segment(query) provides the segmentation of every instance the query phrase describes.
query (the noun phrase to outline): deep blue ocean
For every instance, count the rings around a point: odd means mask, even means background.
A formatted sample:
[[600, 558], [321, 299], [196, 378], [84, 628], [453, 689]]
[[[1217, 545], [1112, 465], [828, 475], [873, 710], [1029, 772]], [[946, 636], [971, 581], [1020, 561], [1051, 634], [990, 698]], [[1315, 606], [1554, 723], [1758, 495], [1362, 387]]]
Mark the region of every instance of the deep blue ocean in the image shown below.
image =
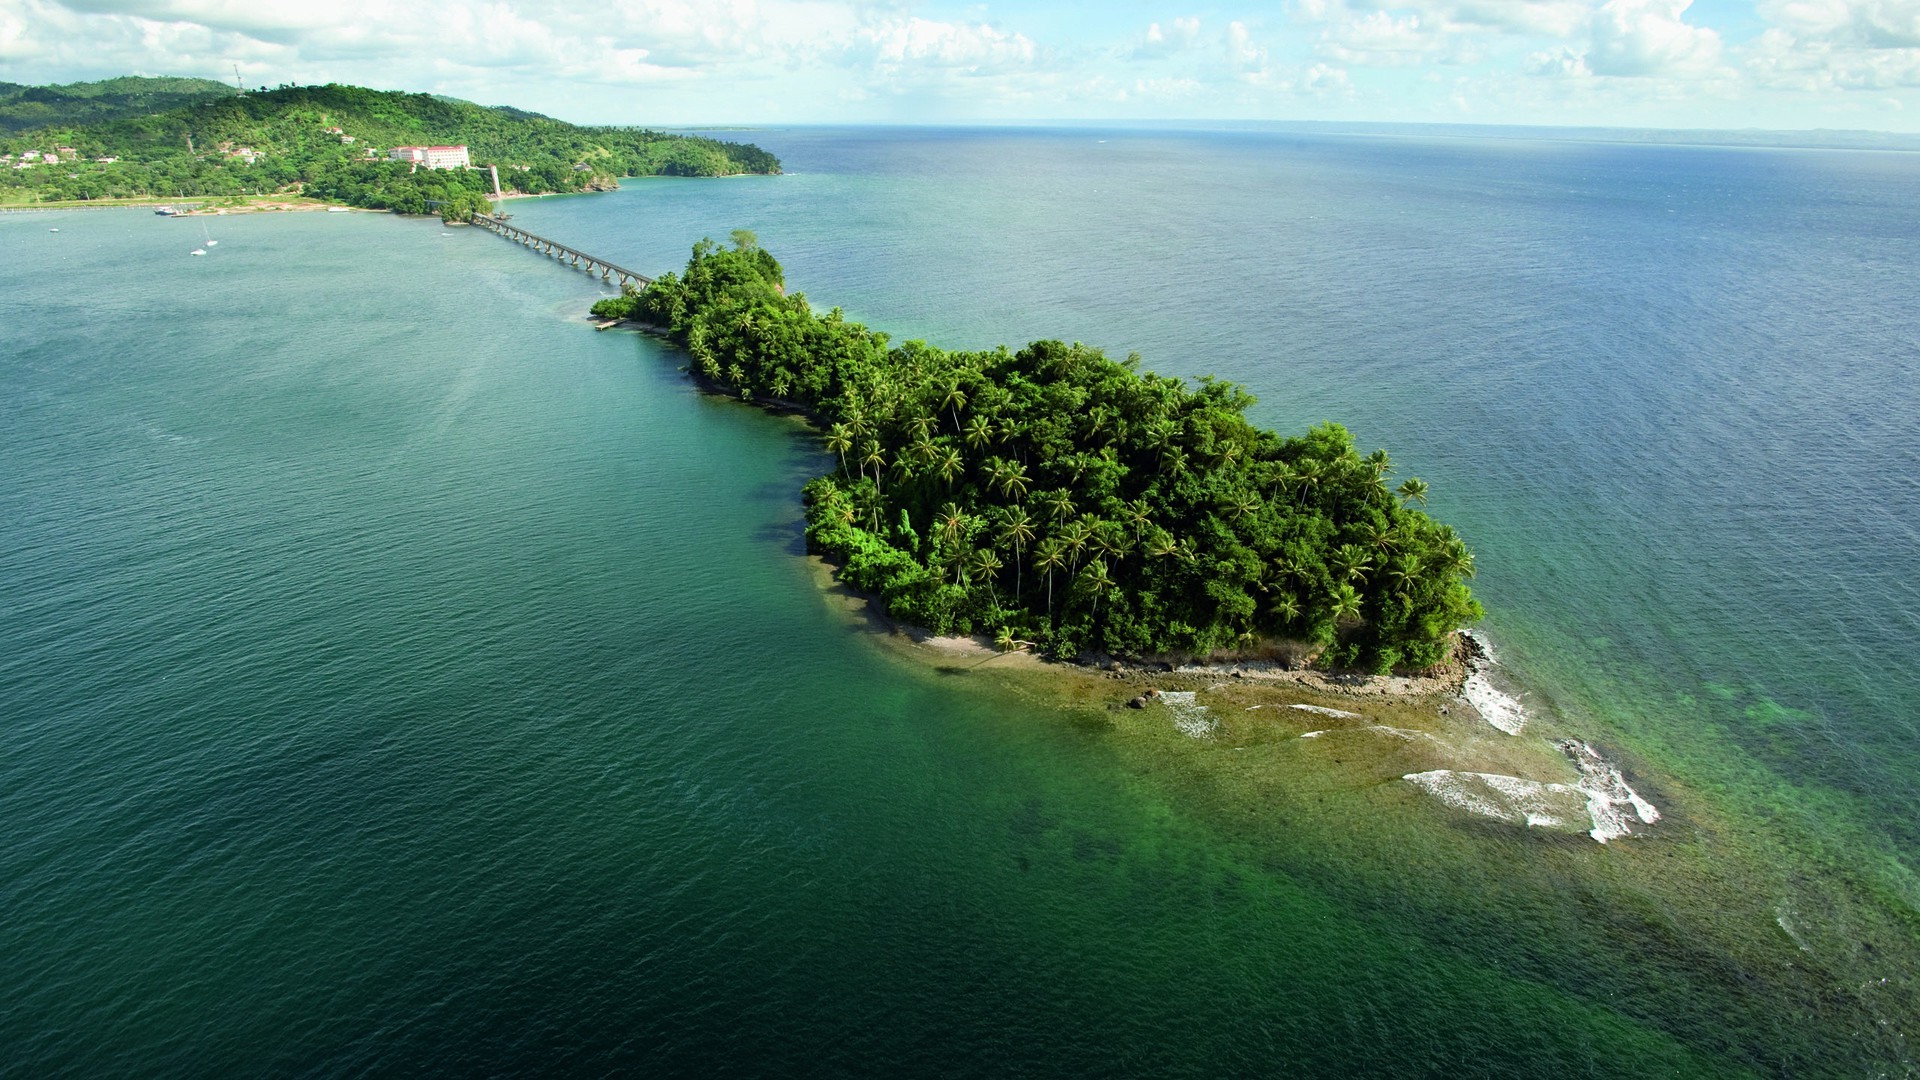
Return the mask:
[[1082, 340], [1166, 375], [1227, 377], [1256, 393], [1255, 421], [1285, 432], [1333, 419], [1431, 485], [1430, 509], [1473, 545], [1501, 682], [1532, 718], [1513, 745], [1572, 735], [1601, 748], [1662, 812], [1656, 825], [1605, 845], [1473, 815], [1394, 778], [1354, 783], [1311, 741], [1253, 768], [1224, 748], [1138, 737], [1104, 712], [909, 662], [826, 595], [799, 536], [799, 486], [830, 460], [805, 425], [695, 392], [671, 347], [581, 319], [607, 285], [481, 231], [375, 214], [288, 214], [171, 221], [134, 209], [0, 215], [0, 1076], [641, 1072], [657, 1075], [1914, 1075], [1920, 984], [1920, 278], [1920, 154], [1265, 130], [800, 128], [726, 132], [779, 154], [786, 176], [630, 182], [612, 194], [512, 201], [515, 224], [641, 270], [675, 269], [698, 239], [750, 228], [816, 307], [944, 346]]

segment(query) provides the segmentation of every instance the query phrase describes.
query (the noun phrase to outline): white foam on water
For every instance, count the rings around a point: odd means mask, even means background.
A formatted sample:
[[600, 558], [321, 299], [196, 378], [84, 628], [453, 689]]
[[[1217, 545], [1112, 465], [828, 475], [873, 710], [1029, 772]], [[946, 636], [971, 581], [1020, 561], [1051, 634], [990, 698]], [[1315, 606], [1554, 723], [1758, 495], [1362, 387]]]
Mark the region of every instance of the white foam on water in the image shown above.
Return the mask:
[[1603, 758], [1588, 744], [1575, 740], [1566, 740], [1558, 745], [1573, 760], [1582, 775], [1577, 787], [1587, 795], [1589, 813], [1593, 823], [1590, 835], [1602, 843], [1630, 834], [1632, 818], [1643, 824], [1652, 824], [1661, 819], [1658, 809], [1629, 786], [1618, 768]]
[[1404, 775], [1405, 779], [1449, 805], [1470, 813], [1514, 824], [1551, 828], [1567, 826], [1570, 811], [1577, 813], [1582, 793], [1571, 785], [1546, 783], [1500, 774], [1465, 772], [1443, 769]]
[[1568, 826], [1584, 814], [1590, 827], [1587, 833], [1600, 844], [1631, 834], [1634, 820], [1647, 826], [1661, 819], [1657, 808], [1627, 785], [1620, 770], [1583, 742], [1571, 740], [1559, 744], [1580, 770], [1580, 780], [1574, 784], [1547, 783], [1501, 774], [1435, 770], [1402, 777], [1448, 805], [1470, 813], [1515, 824], [1553, 828]]
[[1361, 718], [1361, 714], [1325, 707], [1308, 704], [1291, 704], [1290, 708], [1311, 713], [1339, 718], [1347, 718], [1356, 719]]
[[1498, 664], [1500, 660], [1491, 639], [1482, 632], [1471, 629], [1463, 629], [1459, 632], [1478, 646], [1486, 662], [1490, 664]]
[[1518, 700], [1494, 687], [1483, 671], [1475, 671], [1463, 684], [1460, 697], [1468, 704], [1489, 724], [1510, 735], [1518, 735], [1526, 728], [1527, 712]]
[[1196, 703], [1194, 691], [1163, 691], [1157, 696], [1173, 716], [1175, 726], [1182, 733], [1194, 738], [1207, 738], [1215, 735], [1220, 724], [1207, 707]]

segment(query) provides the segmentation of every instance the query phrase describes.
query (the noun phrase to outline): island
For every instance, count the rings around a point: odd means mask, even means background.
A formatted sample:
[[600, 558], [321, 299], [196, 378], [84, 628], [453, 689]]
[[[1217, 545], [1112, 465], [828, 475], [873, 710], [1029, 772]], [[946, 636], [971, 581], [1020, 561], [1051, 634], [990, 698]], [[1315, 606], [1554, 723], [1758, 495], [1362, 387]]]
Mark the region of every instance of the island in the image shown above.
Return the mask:
[[456, 99], [332, 84], [246, 91], [205, 80], [127, 78], [53, 87], [0, 84], [0, 203], [309, 198], [349, 206], [413, 213], [438, 212], [448, 220], [463, 220], [489, 207], [489, 196], [605, 190], [632, 176], [715, 176], [780, 172], [779, 159], [753, 145], [631, 127], [583, 127], [511, 107], [485, 107]]
[[1372, 673], [1419, 672], [1448, 663], [1463, 645], [1457, 631], [1484, 614], [1465, 582], [1474, 573], [1473, 555], [1455, 531], [1422, 511], [1429, 488], [1415, 477], [1393, 485], [1387, 452], [1361, 453], [1347, 429], [1330, 422], [1289, 438], [1256, 427], [1245, 418], [1255, 399], [1239, 385], [1205, 377], [1194, 384], [1142, 370], [1138, 355], [1119, 362], [1086, 345], [1043, 340], [1019, 350], [945, 350], [917, 340], [901, 343], [787, 292], [780, 263], [743, 229], [727, 245], [700, 241], [684, 269], [595, 304], [594, 315], [655, 327], [687, 350], [692, 374], [707, 386], [765, 406], [804, 413], [817, 426], [838, 467], [805, 486], [808, 543], [836, 564], [843, 582], [874, 597], [891, 617], [937, 634], [992, 635], [1003, 647], [1030, 646], [1055, 658], [1251, 658]]

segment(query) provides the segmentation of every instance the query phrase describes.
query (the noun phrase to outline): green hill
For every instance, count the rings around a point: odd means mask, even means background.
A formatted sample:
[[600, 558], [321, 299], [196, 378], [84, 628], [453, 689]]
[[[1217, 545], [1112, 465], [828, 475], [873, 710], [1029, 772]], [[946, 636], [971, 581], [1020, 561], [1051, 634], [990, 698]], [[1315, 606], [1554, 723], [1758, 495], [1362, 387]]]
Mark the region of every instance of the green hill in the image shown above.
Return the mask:
[[[0, 153], [59, 153], [62, 161], [0, 171], [0, 199], [12, 202], [140, 196], [191, 198], [298, 192], [369, 207], [419, 212], [435, 201], [476, 201], [488, 186], [483, 172], [418, 169], [386, 159], [396, 145], [465, 144], [475, 165], [497, 165], [503, 188], [532, 194], [612, 187], [618, 177], [652, 175], [707, 176], [779, 172], [779, 160], [756, 146], [634, 128], [578, 126], [518, 109], [485, 107], [454, 99], [330, 84], [241, 94], [230, 90], [155, 113], [123, 109], [110, 118], [88, 123], [52, 123], [0, 137]], [[112, 80], [95, 86], [154, 80]], [[218, 87], [194, 80], [169, 81]]]
[[125, 76], [101, 81], [42, 86], [0, 83], [0, 132], [11, 133], [52, 126], [68, 126], [96, 124], [129, 117], [155, 114], [210, 100], [237, 96], [236, 88], [210, 80], [191, 78]]

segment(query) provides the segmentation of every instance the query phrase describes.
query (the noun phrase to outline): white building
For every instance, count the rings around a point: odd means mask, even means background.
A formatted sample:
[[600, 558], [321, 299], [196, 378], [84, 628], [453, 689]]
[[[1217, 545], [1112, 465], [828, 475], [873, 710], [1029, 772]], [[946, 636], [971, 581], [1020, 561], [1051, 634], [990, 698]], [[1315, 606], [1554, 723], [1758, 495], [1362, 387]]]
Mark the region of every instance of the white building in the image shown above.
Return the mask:
[[406, 146], [396, 147], [389, 151], [389, 159], [397, 161], [406, 161], [425, 166], [430, 169], [470, 168], [468, 148], [464, 145], [453, 146]]

